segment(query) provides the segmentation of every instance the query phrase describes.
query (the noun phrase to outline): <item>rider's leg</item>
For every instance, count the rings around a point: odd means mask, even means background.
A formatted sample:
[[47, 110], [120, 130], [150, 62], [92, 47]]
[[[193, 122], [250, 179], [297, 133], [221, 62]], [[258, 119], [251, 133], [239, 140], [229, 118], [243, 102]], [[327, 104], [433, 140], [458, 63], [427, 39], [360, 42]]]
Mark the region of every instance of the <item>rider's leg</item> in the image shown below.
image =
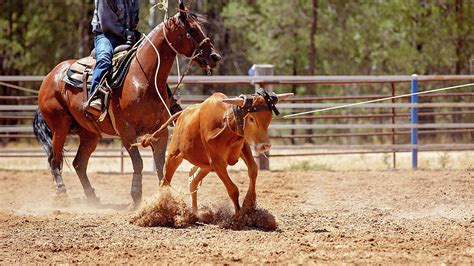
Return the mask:
[[[112, 66], [112, 62], [113, 50], [118, 44], [117, 40], [111, 36], [104, 34], [99, 34], [95, 36], [96, 62], [93, 72], [92, 79], [92, 84], [90, 94], [92, 97], [96, 91], [99, 84], [102, 79], [107, 72]], [[90, 107], [101, 110], [101, 100], [96, 97], [90, 103]]]

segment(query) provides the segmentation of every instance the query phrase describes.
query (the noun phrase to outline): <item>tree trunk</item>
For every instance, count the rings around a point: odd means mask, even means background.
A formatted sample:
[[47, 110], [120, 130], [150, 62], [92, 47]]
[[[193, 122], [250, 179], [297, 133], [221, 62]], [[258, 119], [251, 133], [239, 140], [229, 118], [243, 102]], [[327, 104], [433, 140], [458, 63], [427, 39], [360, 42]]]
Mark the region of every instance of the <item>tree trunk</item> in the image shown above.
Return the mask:
[[463, 4], [463, 0], [455, 0], [455, 16], [457, 32], [456, 39], [456, 57], [457, 57], [455, 69], [455, 74], [458, 75], [462, 73], [464, 69], [466, 69], [467, 65], [467, 61], [464, 53], [466, 45], [465, 40], [464, 19]]
[[[316, 49], [315, 38], [317, 31], [318, 0], [312, 0], [312, 16], [310, 32], [310, 37], [309, 58], [309, 75], [313, 75], [315, 74], [316, 64]], [[313, 88], [308, 88], [308, 90], [312, 95], [313, 93]]]
[[[315, 37], [317, 32], [318, 4], [318, 0], [312, 0], [312, 16], [310, 32], [309, 62], [309, 75], [315, 75], [316, 65], [316, 50]], [[310, 85], [307, 89], [307, 94], [311, 95], [315, 95], [314, 88], [314, 87]], [[309, 129], [305, 132], [309, 135], [313, 135], [313, 129]], [[314, 143], [313, 139], [311, 138], [307, 138], [306, 141], [308, 143]], [[311, 124], [313, 120], [309, 119], [308, 118], [307, 123]]]
[[[296, 59], [294, 59], [293, 64], [293, 75], [296, 76], [297, 74]], [[292, 91], [296, 96], [297, 90], [297, 86], [296, 84], [292, 84]], [[295, 138], [291, 138], [291, 144], [294, 145], [296, 144]], [[291, 129], [291, 135], [295, 135], [296, 134], [296, 130], [295, 129]], [[291, 122], [291, 124], [295, 124], [296, 119], [292, 119]], [[292, 109], [292, 111], [293, 113], [298, 112], [298, 109]]]
[[156, 0], [149, 0], [150, 12], [148, 20], [148, 26], [150, 31], [154, 29], [156, 22], [156, 18], [155, 20], [156, 14], [156, 8], [150, 8], [152, 7], [156, 4]]
[[[465, 53], [467, 35], [465, 30], [464, 19], [463, 0], [455, 0], [454, 6], [455, 12], [456, 41], [455, 48], [456, 55], [455, 74], [459, 75], [466, 72], [468, 61], [467, 57]], [[463, 115], [457, 114], [453, 115], [453, 123], [463, 123]], [[457, 140], [462, 140], [463, 134], [461, 133], [451, 135]], [[462, 97], [455, 97], [453, 100], [461, 102], [463, 101]], [[463, 111], [463, 108], [454, 108], [455, 111]]]

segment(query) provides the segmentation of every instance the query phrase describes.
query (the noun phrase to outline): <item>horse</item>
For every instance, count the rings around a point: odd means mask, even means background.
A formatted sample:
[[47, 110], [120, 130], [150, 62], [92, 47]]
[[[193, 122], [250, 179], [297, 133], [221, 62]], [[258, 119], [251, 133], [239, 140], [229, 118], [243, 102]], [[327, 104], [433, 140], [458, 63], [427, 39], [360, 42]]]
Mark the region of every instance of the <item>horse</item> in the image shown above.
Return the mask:
[[[177, 54], [183, 55], [204, 69], [214, 68], [221, 59], [212, 42], [203, 32], [200, 16], [186, 9], [184, 3], [180, 0], [178, 13], [157, 26], [146, 36], [130, 66], [122, 86], [113, 90], [109, 111], [114, 117], [95, 122], [87, 116], [83, 102], [84, 93], [81, 89], [67, 84], [62, 79], [74, 60], [65, 61], [57, 65], [44, 79], [39, 90], [38, 107], [33, 124], [35, 135], [46, 151], [50, 168], [56, 187], [57, 195], [67, 195], [61, 172], [66, 137], [70, 134], [78, 134], [80, 142], [73, 164], [88, 201], [97, 203], [101, 202], [96, 195], [87, 175], [87, 167], [90, 156], [95, 151], [102, 134], [119, 136], [130, 156], [133, 166], [131, 193], [134, 205], [138, 206], [142, 198], [142, 178], [143, 162], [137, 147], [131, 146], [139, 136], [156, 131], [170, 117], [169, 108], [170, 102], [166, 82]], [[153, 145], [160, 148], [152, 151], [157, 174], [160, 184], [163, 177], [163, 170], [168, 137], [166, 130]]]

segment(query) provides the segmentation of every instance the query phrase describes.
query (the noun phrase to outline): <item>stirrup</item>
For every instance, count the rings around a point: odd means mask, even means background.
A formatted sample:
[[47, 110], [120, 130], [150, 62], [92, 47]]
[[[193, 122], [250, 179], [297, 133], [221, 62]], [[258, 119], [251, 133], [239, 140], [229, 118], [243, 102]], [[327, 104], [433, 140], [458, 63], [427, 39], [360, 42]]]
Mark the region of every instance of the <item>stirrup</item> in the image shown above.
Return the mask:
[[[102, 101], [98, 95], [98, 91], [100, 90], [96, 90], [96, 92], [89, 98], [87, 102], [84, 103], [83, 107], [84, 111], [93, 115], [94, 116], [99, 116], [102, 112], [102, 108], [103, 104]], [[96, 101], [99, 100], [100, 102], [100, 107], [99, 109], [97, 108], [92, 105], [91, 104], [95, 101]]]

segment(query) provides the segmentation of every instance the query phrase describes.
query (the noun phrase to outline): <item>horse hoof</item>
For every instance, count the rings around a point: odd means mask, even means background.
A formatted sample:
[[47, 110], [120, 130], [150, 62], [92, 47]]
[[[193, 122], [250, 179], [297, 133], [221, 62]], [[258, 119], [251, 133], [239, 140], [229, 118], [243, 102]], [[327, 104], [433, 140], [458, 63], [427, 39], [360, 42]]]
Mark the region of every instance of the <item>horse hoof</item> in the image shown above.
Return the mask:
[[56, 191], [56, 195], [66, 195], [66, 191], [67, 193], [65, 186], [61, 186], [57, 188]]
[[101, 204], [100, 203], [100, 199], [94, 195], [95, 196], [88, 196], [86, 199], [88, 204], [95, 205]]
[[141, 204], [142, 200], [142, 193], [138, 193], [132, 192], [131, 195], [133, 200], [133, 204], [137, 207]]
[[56, 207], [68, 207], [70, 203], [68, 196], [65, 191], [60, 193], [58, 191], [56, 194], [53, 198], [53, 205]]

